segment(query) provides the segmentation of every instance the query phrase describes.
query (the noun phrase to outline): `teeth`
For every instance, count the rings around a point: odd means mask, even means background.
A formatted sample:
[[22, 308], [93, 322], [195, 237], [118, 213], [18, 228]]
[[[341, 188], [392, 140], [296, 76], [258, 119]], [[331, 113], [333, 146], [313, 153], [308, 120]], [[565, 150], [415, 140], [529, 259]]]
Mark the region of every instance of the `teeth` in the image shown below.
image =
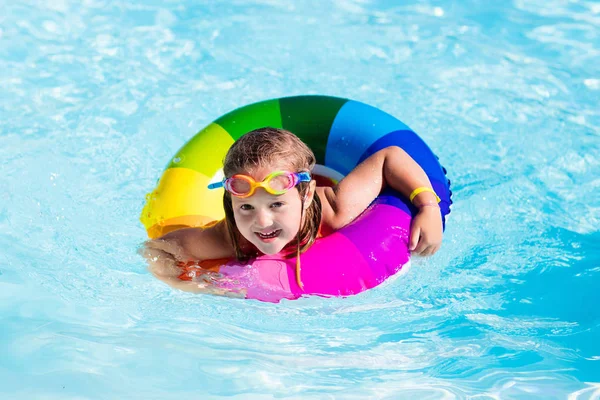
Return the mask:
[[258, 232], [256, 233], [262, 238], [268, 238], [275, 237], [279, 232], [279, 230], [276, 230], [265, 234]]

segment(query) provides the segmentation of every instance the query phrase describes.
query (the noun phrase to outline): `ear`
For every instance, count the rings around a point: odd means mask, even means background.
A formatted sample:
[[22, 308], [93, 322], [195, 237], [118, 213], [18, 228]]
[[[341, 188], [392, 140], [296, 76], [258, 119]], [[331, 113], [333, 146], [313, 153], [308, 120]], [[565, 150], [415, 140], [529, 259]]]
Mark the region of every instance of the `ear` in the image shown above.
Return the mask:
[[309, 187], [307, 192], [304, 197], [304, 210], [308, 209], [312, 202], [313, 201], [316, 189], [316, 182], [315, 180], [311, 180], [309, 184]]

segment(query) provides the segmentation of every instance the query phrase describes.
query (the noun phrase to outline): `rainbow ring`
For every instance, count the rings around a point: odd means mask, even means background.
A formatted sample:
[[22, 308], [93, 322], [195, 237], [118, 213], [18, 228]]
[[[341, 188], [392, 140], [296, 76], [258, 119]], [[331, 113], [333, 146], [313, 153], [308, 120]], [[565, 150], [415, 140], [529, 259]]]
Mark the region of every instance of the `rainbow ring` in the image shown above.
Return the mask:
[[[167, 166], [155, 189], [147, 195], [141, 218], [150, 238], [157, 238], [171, 231], [187, 227], [200, 227], [225, 218], [222, 202], [223, 189], [207, 190], [208, 184], [223, 179], [222, 162], [231, 144], [246, 132], [267, 126], [286, 129], [300, 137], [315, 153], [317, 164], [313, 172], [319, 183], [325, 181], [337, 182], [367, 157], [381, 149], [392, 145], [401, 147], [425, 170], [440, 201], [440, 209], [445, 227], [445, 216], [450, 212], [451, 198], [450, 183], [438, 159], [421, 138], [401, 121], [376, 108], [360, 102], [328, 96], [297, 96], [264, 101], [239, 108], [219, 118], [198, 133], [180, 149]], [[295, 299], [303, 295], [344, 296], [356, 294], [378, 285], [401, 270], [409, 261], [408, 241], [411, 220], [417, 211], [407, 199], [390, 189], [385, 189], [364, 213], [348, 226], [328, 236], [318, 239], [312, 247], [301, 256], [303, 291], [295, 280], [295, 258], [287, 259], [277, 256], [261, 256], [244, 265], [232, 259], [217, 265], [219, 279], [215, 279], [215, 285], [229, 291], [242, 293], [248, 298], [274, 302], [284, 299]]]

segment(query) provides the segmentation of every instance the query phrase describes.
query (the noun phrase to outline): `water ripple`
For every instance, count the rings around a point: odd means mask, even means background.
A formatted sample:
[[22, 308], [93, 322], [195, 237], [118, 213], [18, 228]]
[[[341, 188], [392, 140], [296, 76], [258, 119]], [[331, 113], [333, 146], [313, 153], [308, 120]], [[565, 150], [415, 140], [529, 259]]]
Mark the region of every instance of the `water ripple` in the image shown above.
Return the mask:
[[[473, 0], [461, 3], [342, 0], [331, 2], [222, 1], [214, 3], [102, 0], [40, 2], [31, 0], [5, 6], [0, 21], [0, 184], [0, 247], [0, 351], [0, 395], [4, 398], [78, 399], [83, 398], [202, 398], [411, 399], [598, 398], [599, 311], [590, 305], [598, 304], [600, 208], [598, 196], [600, 169], [599, 50], [600, 7], [593, 1], [516, 1], [509, 4]], [[135, 250], [146, 236], [137, 218], [145, 196], [174, 152], [201, 127], [224, 113], [249, 102], [302, 93], [324, 93], [363, 100], [399, 117], [424, 137], [448, 168], [455, 198], [442, 251], [428, 259], [413, 258], [410, 270], [392, 282], [350, 299], [308, 298], [274, 305], [177, 292], [152, 278]]]

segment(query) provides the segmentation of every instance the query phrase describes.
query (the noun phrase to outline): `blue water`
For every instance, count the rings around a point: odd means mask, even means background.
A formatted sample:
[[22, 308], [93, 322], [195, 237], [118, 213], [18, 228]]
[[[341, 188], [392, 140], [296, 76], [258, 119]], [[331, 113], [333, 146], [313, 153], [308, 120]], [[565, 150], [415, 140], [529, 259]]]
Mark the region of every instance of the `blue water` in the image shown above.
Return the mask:
[[[0, 1], [0, 393], [1, 399], [415, 399], [600, 398], [600, 3], [580, 0], [450, 1], [399, 1], [353, 0], [280, 2], [275, 0], [231, 1], [5, 1]], [[409, 124], [438, 153], [453, 182], [454, 202], [442, 249], [431, 259], [415, 259], [409, 272], [386, 285], [351, 298], [308, 298], [276, 305], [178, 292], [151, 277], [135, 250], [146, 236], [138, 218], [144, 199], [172, 155], [193, 134], [221, 114], [248, 103], [280, 96], [317, 93], [356, 99], [381, 108]]]

